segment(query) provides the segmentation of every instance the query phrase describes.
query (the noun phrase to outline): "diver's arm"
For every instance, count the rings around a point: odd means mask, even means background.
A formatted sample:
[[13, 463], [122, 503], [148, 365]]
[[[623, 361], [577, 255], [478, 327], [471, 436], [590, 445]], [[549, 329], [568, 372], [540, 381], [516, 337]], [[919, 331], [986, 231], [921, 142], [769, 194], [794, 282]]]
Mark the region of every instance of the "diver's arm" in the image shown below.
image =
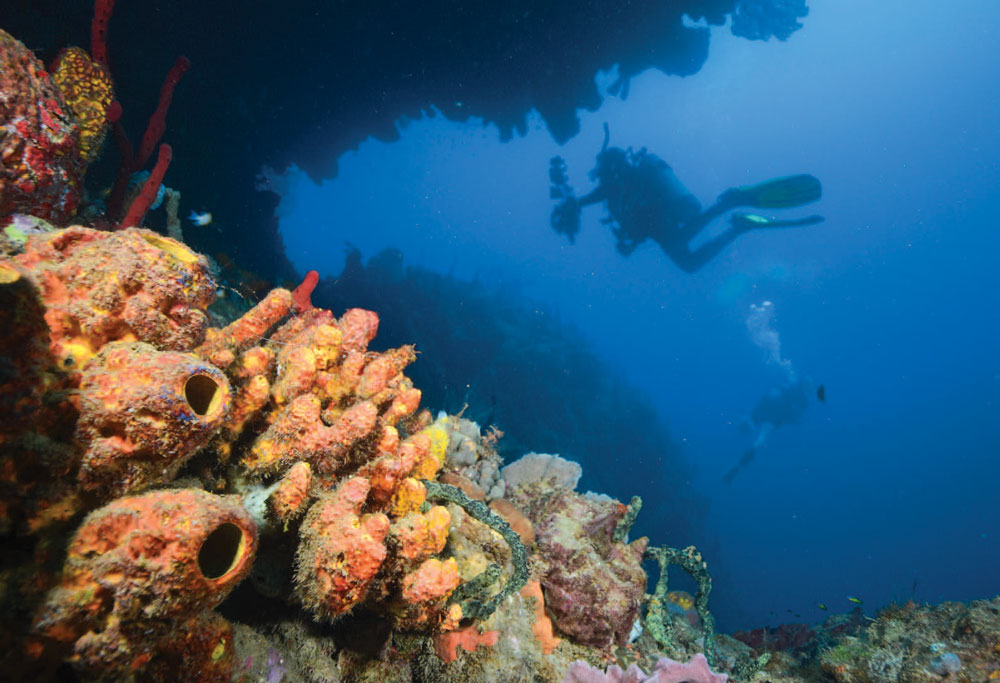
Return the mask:
[[600, 185], [583, 197], [578, 198], [577, 202], [580, 207], [585, 206], [603, 201], [607, 198], [607, 192], [603, 185]]

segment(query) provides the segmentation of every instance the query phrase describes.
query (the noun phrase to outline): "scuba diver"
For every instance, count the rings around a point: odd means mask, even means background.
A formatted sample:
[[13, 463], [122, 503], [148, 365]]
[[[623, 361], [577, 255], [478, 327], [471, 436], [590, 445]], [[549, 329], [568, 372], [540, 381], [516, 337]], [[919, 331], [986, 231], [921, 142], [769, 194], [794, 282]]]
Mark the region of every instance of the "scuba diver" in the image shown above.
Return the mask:
[[[801, 423], [808, 407], [812, 384], [811, 380], [800, 380], [792, 378], [787, 384], [772, 389], [757, 402], [748, 421], [748, 425], [755, 433], [754, 441], [751, 447], [745, 451], [740, 460], [723, 477], [726, 483], [731, 483], [737, 474], [748, 466], [774, 430], [784, 425], [797, 425]], [[826, 401], [825, 385], [820, 385], [814, 394], [821, 403]]]
[[684, 272], [692, 273], [698, 270], [741, 234], [755, 228], [789, 227], [815, 224], [825, 220], [822, 216], [815, 215], [794, 219], [778, 219], [747, 212], [735, 212], [729, 216], [730, 227], [693, 251], [689, 244], [709, 222], [729, 211], [743, 207], [769, 209], [798, 207], [818, 200], [822, 193], [821, 183], [814, 176], [803, 174], [773, 179], [756, 185], [726, 189], [713, 205], [703, 210], [701, 203], [683, 185], [666, 162], [642, 148], [638, 152], [608, 147], [610, 132], [605, 122], [603, 144], [590, 177], [599, 185], [585, 196], [577, 198], [568, 183], [565, 160], [557, 156], [550, 161], [551, 198], [562, 200], [552, 212], [551, 225], [558, 233], [567, 235], [572, 243], [580, 228], [580, 209], [587, 205], [605, 202], [609, 215], [601, 221], [612, 226], [620, 254], [628, 257], [644, 240], [653, 239]]

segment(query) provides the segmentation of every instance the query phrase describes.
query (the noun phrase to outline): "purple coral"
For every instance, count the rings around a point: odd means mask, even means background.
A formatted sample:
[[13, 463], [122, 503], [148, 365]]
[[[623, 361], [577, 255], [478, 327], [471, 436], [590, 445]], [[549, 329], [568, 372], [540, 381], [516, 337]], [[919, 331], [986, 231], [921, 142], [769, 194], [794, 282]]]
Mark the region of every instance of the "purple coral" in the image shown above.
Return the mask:
[[641, 565], [649, 539], [643, 538], [628, 544], [613, 541], [614, 528], [626, 513], [626, 505], [605, 496], [583, 495], [566, 491], [550, 499], [546, 509], [536, 516], [536, 556], [545, 567], [541, 581], [545, 591], [546, 605], [558, 629], [580, 643], [597, 647], [607, 647], [612, 644], [624, 645], [639, 614], [640, 603], [646, 587], [646, 575]]
[[626, 671], [615, 665], [608, 668], [606, 672], [595, 669], [582, 660], [574, 661], [562, 683], [727, 683], [729, 677], [725, 674], [716, 674], [711, 671], [704, 655], [700, 653], [692, 657], [689, 662], [683, 663], [664, 657], [658, 661], [651, 674], [647, 675], [635, 663]]

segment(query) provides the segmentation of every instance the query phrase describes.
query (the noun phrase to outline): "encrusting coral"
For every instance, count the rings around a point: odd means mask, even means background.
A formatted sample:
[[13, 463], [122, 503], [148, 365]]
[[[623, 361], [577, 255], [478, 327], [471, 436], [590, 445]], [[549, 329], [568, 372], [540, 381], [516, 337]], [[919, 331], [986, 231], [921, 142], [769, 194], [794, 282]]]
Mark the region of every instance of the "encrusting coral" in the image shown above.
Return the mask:
[[59, 88], [33, 53], [11, 35], [0, 29], [0, 122], [4, 122], [0, 142], [0, 219], [12, 213], [27, 213], [62, 224], [70, 220], [76, 212], [81, 201], [85, 160], [80, 148], [80, 126]]

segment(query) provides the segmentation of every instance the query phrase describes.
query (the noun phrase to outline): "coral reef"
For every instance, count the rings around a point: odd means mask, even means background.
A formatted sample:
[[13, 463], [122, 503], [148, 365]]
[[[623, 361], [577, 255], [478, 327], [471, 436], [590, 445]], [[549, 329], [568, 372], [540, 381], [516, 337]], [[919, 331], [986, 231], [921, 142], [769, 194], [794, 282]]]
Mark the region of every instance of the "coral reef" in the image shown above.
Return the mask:
[[[109, 233], [78, 227], [26, 232], [21, 254], [0, 262], [2, 396], [11, 418], [0, 427], [0, 531], [6, 544], [0, 582], [0, 637], [10, 644], [12, 675], [29, 680], [50, 677], [63, 662], [80, 680], [230, 680], [258, 676], [276, 680], [675, 680], [675, 664], [703, 652], [713, 666], [682, 675], [798, 681], [820, 669], [843, 681], [887, 680], [899, 673], [976, 681], [996, 669], [989, 633], [995, 633], [1000, 604], [946, 605], [931, 611], [914, 605], [887, 612], [866, 629], [855, 619], [834, 621], [794, 648], [791, 627], [783, 641], [745, 636], [756, 649], [789, 646], [788, 653], [753, 649], [725, 635], [713, 636], [707, 565], [695, 549], [649, 548], [647, 538], [626, 542], [642, 505], [575, 491], [581, 467], [558, 456], [531, 454], [500, 469], [497, 431], [483, 433], [473, 421], [418, 410], [421, 395], [404, 372], [416, 356], [410, 345], [374, 353], [379, 316], [351, 308], [338, 317], [326, 309], [298, 310], [291, 291], [277, 290], [229, 325], [209, 328], [205, 309], [215, 289], [205, 259], [171, 239], [138, 228]], [[699, 581], [696, 597], [668, 590], [665, 565], [677, 562]], [[662, 565], [652, 597], [642, 560], [652, 557]], [[924, 635], [897, 637], [912, 626]]]
[[1000, 678], [1000, 596], [991, 600], [975, 601], [969, 604], [946, 602], [933, 607], [910, 602], [903, 605], [892, 605], [880, 611], [875, 619], [864, 630], [853, 635], [842, 635], [824, 648], [819, 657], [823, 670], [837, 681], [845, 683], [881, 683], [900, 680], [930, 683], [934, 681], [986, 681]]
[[[294, 592], [280, 578], [268, 594], [298, 605], [316, 620], [339, 621], [357, 612], [379, 615], [396, 629], [431, 635], [476, 627], [522, 587], [528, 573], [525, 547], [506, 521], [483, 504], [435, 481], [446, 461], [450, 432], [417, 410], [421, 394], [402, 372], [416, 357], [410, 345], [378, 353], [366, 349], [378, 330], [376, 314], [353, 308], [338, 318], [323, 309], [296, 310], [291, 292], [279, 289], [225, 328], [208, 328], [205, 310], [216, 290], [205, 259], [174, 240], [137, 228], [108, 233], [76, 226], [27, 236], [21, 253], [0, 264], [0, 290], [9, 324], [2, 347], [14, 371], [3, 396], [15, 419], [3, 426], [0, 455], [4, 480], [3, 531], [17, 532], [37, 550], [18, 571], [52, 567], [1, 596], [32, 623], [25, 671], [47, 670], [66, 657], [81, 678], [176, 679], [201, 670], [207, 679], [225, 679], [234, 667], [232, 626], [210, 610], [248, 573], [294, 574]], [[60, 539], [88, 512], [68, 545], [60, 573]], [[449, 548], [454, 514], [468, 518]], [[12, 621], [4, 626], [8, 641], [19, 629]], [[257, 559], [258, 527], [266, 542]], [[484, 440], [483, 455], [499, 461]], [[154, 486], [180, 487], [143, 493]]]
[[0, 220], [13, 213], [26, 213], [60, 224], [68, 222], [77, 210], [82, 196], [82, 184], [85, 162], [80, 147], [80, 125], [73, 115], [63, 95], [40, 61], [21, 43], [0, 28], [0, 159]]

